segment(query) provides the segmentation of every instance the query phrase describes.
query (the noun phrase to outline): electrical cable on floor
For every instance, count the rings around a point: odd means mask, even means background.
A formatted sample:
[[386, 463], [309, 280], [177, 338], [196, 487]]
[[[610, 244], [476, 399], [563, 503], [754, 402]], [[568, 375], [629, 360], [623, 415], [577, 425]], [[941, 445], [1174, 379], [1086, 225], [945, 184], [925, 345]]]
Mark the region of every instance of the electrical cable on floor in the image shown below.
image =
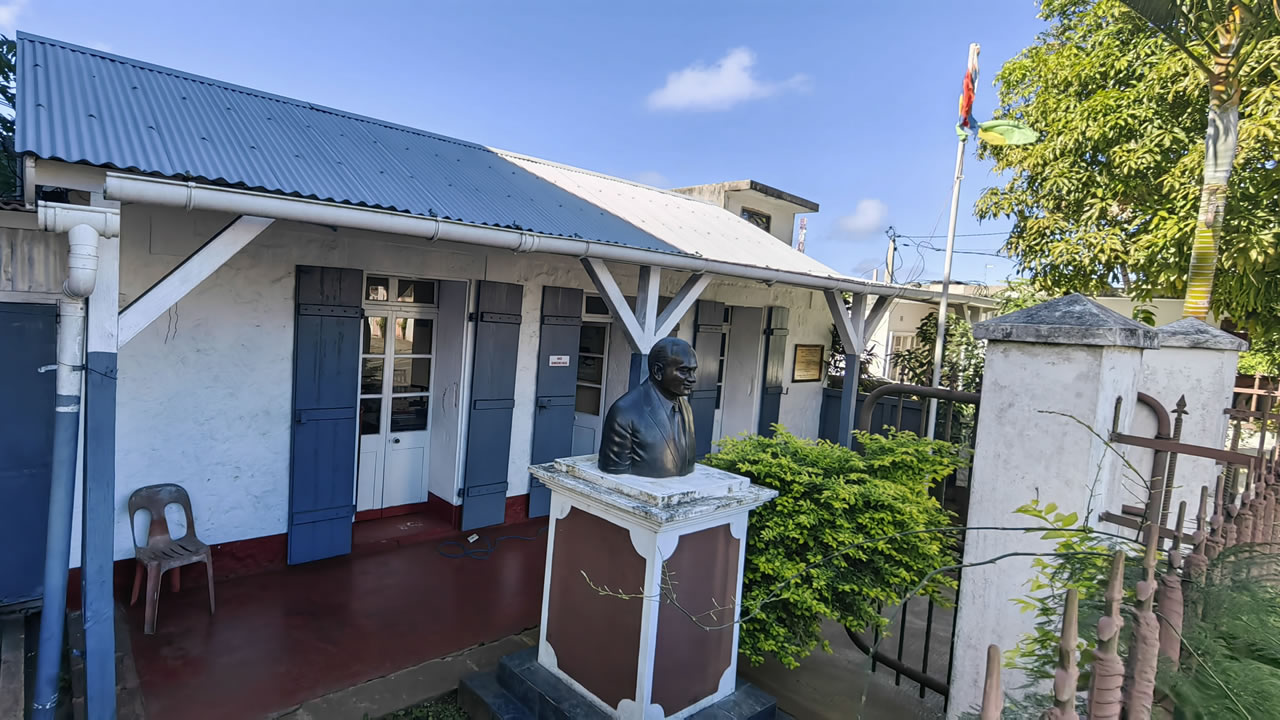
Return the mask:
[[[469, 547], [461, 541], [453, 540], [441, 542], [437, 547], [437, 551], [441, 556], [451, 559], [458, 559], [467, 558], [481, 560], [487, 560], [496, 550], [499, 544], [505, 540], [513, 540], [534, 541], [547, 532], [547, 526], [538, 529], [534, 536], [508, 535], [499, 537], [491, 541], [487, 541], [484, 547]], [[445, 551], [446, 546], [457, 546], [461, 552], [454, 553]]]

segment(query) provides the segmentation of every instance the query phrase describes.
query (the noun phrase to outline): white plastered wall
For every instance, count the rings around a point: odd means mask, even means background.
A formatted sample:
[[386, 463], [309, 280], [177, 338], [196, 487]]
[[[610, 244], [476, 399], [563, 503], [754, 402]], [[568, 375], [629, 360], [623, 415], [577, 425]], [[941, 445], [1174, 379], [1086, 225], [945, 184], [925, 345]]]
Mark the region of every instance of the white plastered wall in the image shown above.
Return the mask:
[[[1142, 364], [1142, 351], [1131, 348], [1001, 342], [988, 343], [968, 521], [970, 527], [1009, 527], [1035, 525], [1033, 520], [1014, 514], [1015, 508], [1038, 499], [1042, 505], [1056, 502], [1059, 512], [1097, 515], [1102, 509], [1118, 509], [1117, 456], [1076, 419], [1104, 437], [1113, 424], [1116, 397], [1121, 397], [1120, 428], [1129, 425]], [[1020, 638], [1033, 630], [1035, 618], [1011, 602], [1030, 593], [1026, 583], [1033, 575], [1031, 556], [1006, 558], [993, 565], [965, 568], [960, 587], [948, 718], [970, 711], [980, 702], [987, 645], [995, 643], [1003, 651], [1013, 648]], [[1020, 532], [970, 531], [965, 538], [964, 563], [976, 563], [1010, 552], [1051, 552], [1054, 542]], [[1019, 672], [1005, 670], [1004, 687], [1016, 693], [1028, 680]]]
[[[1170, 414], [1171, 429], [1177, 418], [1172, 412], [1179, 398], [1185, 395], [1188, 413], [1184, 416], [1180, 442], [1221, 449], [1227, 440], [1228, 419], [1223, 412], [1231, 403], [1236, 377], [1238, 351], [1179, 347], [1164, 347], [1144, 352], [1143, 377], [1140, 390], [1154, 397]], [[1169, 525], [1175, 522], [1179, 501], [1187, 502], [1186, 531], [1193, 532], [1201, 486], [1209, 486], [1209, 504], [1207, 512], [1212, 513], [1213, 490], [1220, 467], [1213, 460], [1183, 455], [1178, 457], [1169, 511]], [[1142, 405], [1135, 413], [1129, 433], [1144, 437], [1154, 437], [1157, 421], [1153, 412]], [[1124, 454], [1145, 478], [1149, 478], [1154, 454], [1150, 449], [1123, 448]], [[1129, 504], [1143, 505], [1130, 495]]]
[[[116, 559], [133, 556], [126, 500], [136, 488], [160, 482], [178, 482], [191, 492], [201, 538], [212, 544], [284, 533], [287, 521], [291, 416], [295, 266], [308, 265], [358, 268], [374, 274], [474, 281], [484, 279], [525, 285], [509, 474], [509, 496], [527, 493], [542, 285], [559, 285], [594, 290], [576, 259], [485, 250], [448, 243], [291, 223], [276, 223], [120, 350], [117, 424]], [[127, 205], [121, 218], [121, 308], [133, 300], [229, 223], [229, 215]], [[799, 435], [816, 436], [822, 383], [790, 384], [794, 343], [829, 345], [830, 315], [817, 292], [716, 278], [701, 297], [736, 305], [782, 305], [792, 309], [780, 422]], [[610, 402], [625, 390], [629, 350], [614, 322], [607, 394]], [[637, 269], [614, 265], [620, 286], [628, 294], [636, 289]], [[664, 272], [662, 294], [673, 296], [688, 275]], [[438, 496], [448, 484], [434, 462], [429, 487]], [[692, 338], [691, 315], [681, 323], [680, 337]], [[461, 383], [460, 406], [466, 408], [466, 380]], [[71, 566], [80, 564], [76, 541]]]

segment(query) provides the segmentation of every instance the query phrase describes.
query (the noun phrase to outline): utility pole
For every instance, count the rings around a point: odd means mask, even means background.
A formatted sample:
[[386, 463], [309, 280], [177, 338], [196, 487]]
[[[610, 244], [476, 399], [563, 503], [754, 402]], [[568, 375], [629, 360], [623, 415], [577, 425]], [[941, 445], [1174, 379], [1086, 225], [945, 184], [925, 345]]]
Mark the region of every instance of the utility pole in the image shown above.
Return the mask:
[[[960, 123], [957, 129], [958, 138], [956, 160], [940, 301], [937, 317], [937, 336], [935, 342], [934, 364], [931, 386], [940, 388], [945, 342], [950, 278], [965, 150], [968, 134], [965, 129], [976, 131], [972, 118], [972, 105], [977, 81], [980, 46], [973, 42], [969, 48], [967, 71], [961, 100]], [[934, 439], [938, 402], [935, 398], [930, 400], [927, 429], [929, 439]]]
[[[894, 268], [897, 251], [896, 240], [899, 235], [894, 227], [890, 226], [886, 231], [888, 242], [886, 261], [886, 282], [890, 284], [894, 283]], [[891, 380], [891, 358], [892, 324], [890, 315], [886, 312], [885, 321], [885, 333], [882, 353], [883, 363], [883, 375]]]

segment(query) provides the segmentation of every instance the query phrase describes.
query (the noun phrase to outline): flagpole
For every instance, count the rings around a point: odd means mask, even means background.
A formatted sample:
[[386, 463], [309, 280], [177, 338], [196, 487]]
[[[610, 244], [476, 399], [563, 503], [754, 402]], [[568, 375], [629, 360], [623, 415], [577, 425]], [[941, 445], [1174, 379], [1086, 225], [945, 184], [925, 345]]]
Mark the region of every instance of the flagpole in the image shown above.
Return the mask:
[[[943, 361], [944, 340], [946, 331], [950, 278], [962, 175], [966, 142], [966, 138], [962, 136], [958, 141], [956, 161], [951, 203], [951, 208], [945, 255], [941, 294], [937, 316], [937, 333], [935, 342], [932, 380], [931, 387], [941, 387], [941, 376]], [[934, 398], [930, 400], [928, 422], [928, 438], [934, 440], [938, 400]]]
[[[946, 331], [950, 279], [964, 160], [967, 137], [967, 133], [959, 132], [948, 229], [941, 294], [937, 316], [937, 326], [931, 387], [940, 388]], [[971, 86], [976, 86], [977, 62], [980, 46], [976, 43], [972, 43], [969, 48], [967, 78]], [[929, 403], [927, 434], [929, 439], [935, 439], [938, 399], [932, 398]], [[962, 126], [971, 115], [971, 107], [961, 109]]]

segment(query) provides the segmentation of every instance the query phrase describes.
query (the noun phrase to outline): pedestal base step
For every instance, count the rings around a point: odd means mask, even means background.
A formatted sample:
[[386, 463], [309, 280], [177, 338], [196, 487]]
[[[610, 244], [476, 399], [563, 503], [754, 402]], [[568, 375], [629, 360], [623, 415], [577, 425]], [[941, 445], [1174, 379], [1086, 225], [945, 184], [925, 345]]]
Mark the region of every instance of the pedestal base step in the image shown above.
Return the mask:
[[[459, 703], [473, 720], [608, 720], [611, 716], [537, 663], [537, 648], [531, 648], [503, 657], [496, 672], [476, 674], [463, 679], [459, 687]], [[690, 716], [690, 720], [792, 720], [776, 708], [776, 700], [761, 690], [741, 681], [734, 693]]]

